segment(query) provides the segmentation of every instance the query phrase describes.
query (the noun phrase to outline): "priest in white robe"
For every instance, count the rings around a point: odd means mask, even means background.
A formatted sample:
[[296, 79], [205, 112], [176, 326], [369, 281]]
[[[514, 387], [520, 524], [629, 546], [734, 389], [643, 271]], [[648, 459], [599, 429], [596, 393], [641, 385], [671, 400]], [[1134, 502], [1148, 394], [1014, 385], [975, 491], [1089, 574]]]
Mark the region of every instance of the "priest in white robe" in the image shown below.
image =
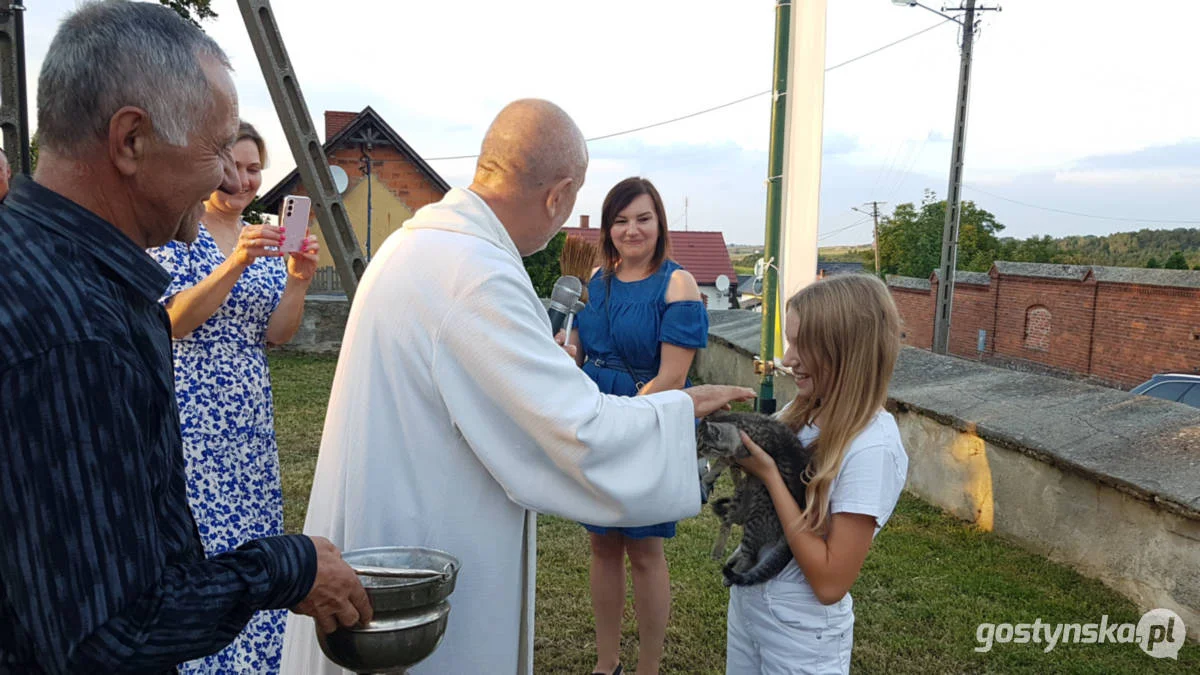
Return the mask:
[[[569, 217], [586, 170], [587, 153], [581, 132], [564, 112], [546, 101], [524, 100], [506, 106], [487, 131], [472, 187], [452, 190], [439, 202], [425, 207], [384, 243], [366, 271], [352, 306], [336, 372], [305, 527], [306, 534], [326, 536], [343, 550], [404, 544], [445, 550], [462, 561], [445, 638], [435, 653], [410, 672], [458, 675], [480, 673], [527, 674], [532, 673], [536, 511], [613, 527], [645, 525], [695, 516], [701, 507], [693, 419], [754, 395], [748, 388], [706, 386], [633, 398], [603, 395], [551, 335], [546, 311], [536, 295], [520, 258], [542, 248]], [[311, 619], [291, 616], [287, 627], [282, 672], [289, 675], [341, 672], [320, 653]]]

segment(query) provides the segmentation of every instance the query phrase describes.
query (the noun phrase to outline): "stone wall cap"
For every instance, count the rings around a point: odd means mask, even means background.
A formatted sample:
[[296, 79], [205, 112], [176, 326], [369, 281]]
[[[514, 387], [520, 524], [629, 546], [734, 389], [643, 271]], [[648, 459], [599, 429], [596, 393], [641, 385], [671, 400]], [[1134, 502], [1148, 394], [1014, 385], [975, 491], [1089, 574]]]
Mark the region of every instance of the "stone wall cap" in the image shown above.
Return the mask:
[[1157, 269], [1093, 266], [1093, 272], [1097, 281], [1107, 283], [1118, 283], [1135, 285], [1192, 288], [1200, 288], [1200, 271], [1191, 270]]
[[1200, 519], [1200, 409], [1088, 384], [1039, 375], [1017, 372], [907, 347], [902, 352], [889, 392], [890, 405], [910, 409], [1006, 448], [1018, 451], [1153, 503], [1190, 519]]
[[1091, 266], [1085, 265], [1076, 265], [1045, 263], [1033, 263], [996, 261], [993, 266], [999, 274], [1011, 276], [1020, 276], [1083, 281], [1087, 274], [1091, 270]]
[[974, 285], [989, 286], [991, 281], [989, 273], [983, 272], [955, 271], [955, 284], [969, 284]]
[[748, 310], [737, 309], [733, 310], [709, 310], [710, 336], [741, 351], [748, 356], [757, 355], [761, 349], [761, 339], [762, 313]]
[[[1188, 288], [1200, 288], [1200, 271], [1192, 270], [1154, 269], [1090, 265], [1074, 265], [1043, 263], [1030, 263], [995, 261], [994, 268], [998, 274], [1009, 276], [1019, 276], [1084, 281], [1090, 273], [1097, 282], [1149, 286]], [[958, 272], [956, 278], [967, 273]]]
[[922, 290], [927, 291], [931, 290], [931, 283], [929, 279], [924, 279], [913, 277], [894, 275], [887, 275], [886, 282], [889, 287], [916, 290]]

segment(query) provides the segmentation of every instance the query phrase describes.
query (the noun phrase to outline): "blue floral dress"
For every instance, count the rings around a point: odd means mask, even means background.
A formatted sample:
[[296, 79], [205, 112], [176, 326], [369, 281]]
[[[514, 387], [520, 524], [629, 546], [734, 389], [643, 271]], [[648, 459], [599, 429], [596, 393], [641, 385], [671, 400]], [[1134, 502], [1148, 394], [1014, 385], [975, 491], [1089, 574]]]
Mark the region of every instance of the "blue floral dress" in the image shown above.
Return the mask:
[[[175, 381], [187, 471], [187, 496], [208, 556], [236, 548], [250, 540], [283, 533], [283, 508], [279, 460], [273, 426], [273, 402], [265, 346], [266, 326], [286, 286], [286, 267], [283, 258], [259, 258], [245, 270], [220, 308], [190, 335], [173, 341]], [[278, 673], [287, 610], [257, 612], [242, 633], [228, 647], [217, 654], [180, 665], [181, 673]], [[197, 239], [191, 244], [175, 242], [148, 251], [173, 277], [163, 300], [199, 283], [226, 259], [203, 224]]]
[[[671, 275], [682, 266], [667, 259], [654, 274], [640, 281], [622, 282], [615, 275], [606, 280], [602, 272], [597, 272], [588, 284], [588, 304], [575, 320], [587, 360], [583, 368], [604, 393], [635, 397], [639, 386], [656, 377], [661, 363], [661, 343], [667, 343], [690, 349], [700, 349], [706, 346], [709, 325], [707, 311], [701, 301], [680, 301], [667, 303], [665, 298]], [[645, 527], [613, 528], [584, 525], [591, 533], [619, 532], [630, 538], [660, 537], [669, 538], [675, 536], [675, 522], [669, 522]], [[611, 287], [611, 307], [608, 299]]]

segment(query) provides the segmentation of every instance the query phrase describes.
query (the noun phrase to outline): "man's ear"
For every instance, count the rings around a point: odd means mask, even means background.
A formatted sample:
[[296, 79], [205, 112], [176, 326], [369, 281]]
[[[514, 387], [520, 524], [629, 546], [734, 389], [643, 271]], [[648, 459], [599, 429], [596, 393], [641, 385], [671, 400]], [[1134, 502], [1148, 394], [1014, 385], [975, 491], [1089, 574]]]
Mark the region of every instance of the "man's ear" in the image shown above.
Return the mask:
[[568, 201], [569, 192], [574, 183], [574, 179], [570, 177], [566, 177], [561, 179], [554, 184], [547, 194], [546, 205], [547, 216], [552, 220], [556, 219], [559, 212], [565, 206]]
[[111, 160], [122, 176], [133, 176], [143, 162], [155, 133], [148, 113], [143, 109], [131, 106], [127, 106], [118, 110], [110, 119], [108, 131], [107, 145]]

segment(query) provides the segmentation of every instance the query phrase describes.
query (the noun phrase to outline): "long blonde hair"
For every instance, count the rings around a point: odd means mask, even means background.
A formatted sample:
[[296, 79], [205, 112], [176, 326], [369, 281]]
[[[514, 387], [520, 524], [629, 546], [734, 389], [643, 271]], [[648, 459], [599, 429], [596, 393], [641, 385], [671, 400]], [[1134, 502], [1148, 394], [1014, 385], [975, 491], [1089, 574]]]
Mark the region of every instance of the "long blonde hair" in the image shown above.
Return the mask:
[[828, 525], [832, 482], [838, 474], [847, 449], [886, 402], [888, 385], [900, 350], [900, 320], [898, 311], [886, 287], [878, 278], [864, 274], [850, 274], [831, 277], [802, 289], [788, 300], [786, 309], [798, 325], [797, 335], [788, 337], [794, 343], [813, 385], [811, 397], [798, 396], [779, 418], [796, 432], [820, 416], [822, 421], [813, 459], [805, 475], [807, 494], [804, 527], [815, 532], [824, 532]]

